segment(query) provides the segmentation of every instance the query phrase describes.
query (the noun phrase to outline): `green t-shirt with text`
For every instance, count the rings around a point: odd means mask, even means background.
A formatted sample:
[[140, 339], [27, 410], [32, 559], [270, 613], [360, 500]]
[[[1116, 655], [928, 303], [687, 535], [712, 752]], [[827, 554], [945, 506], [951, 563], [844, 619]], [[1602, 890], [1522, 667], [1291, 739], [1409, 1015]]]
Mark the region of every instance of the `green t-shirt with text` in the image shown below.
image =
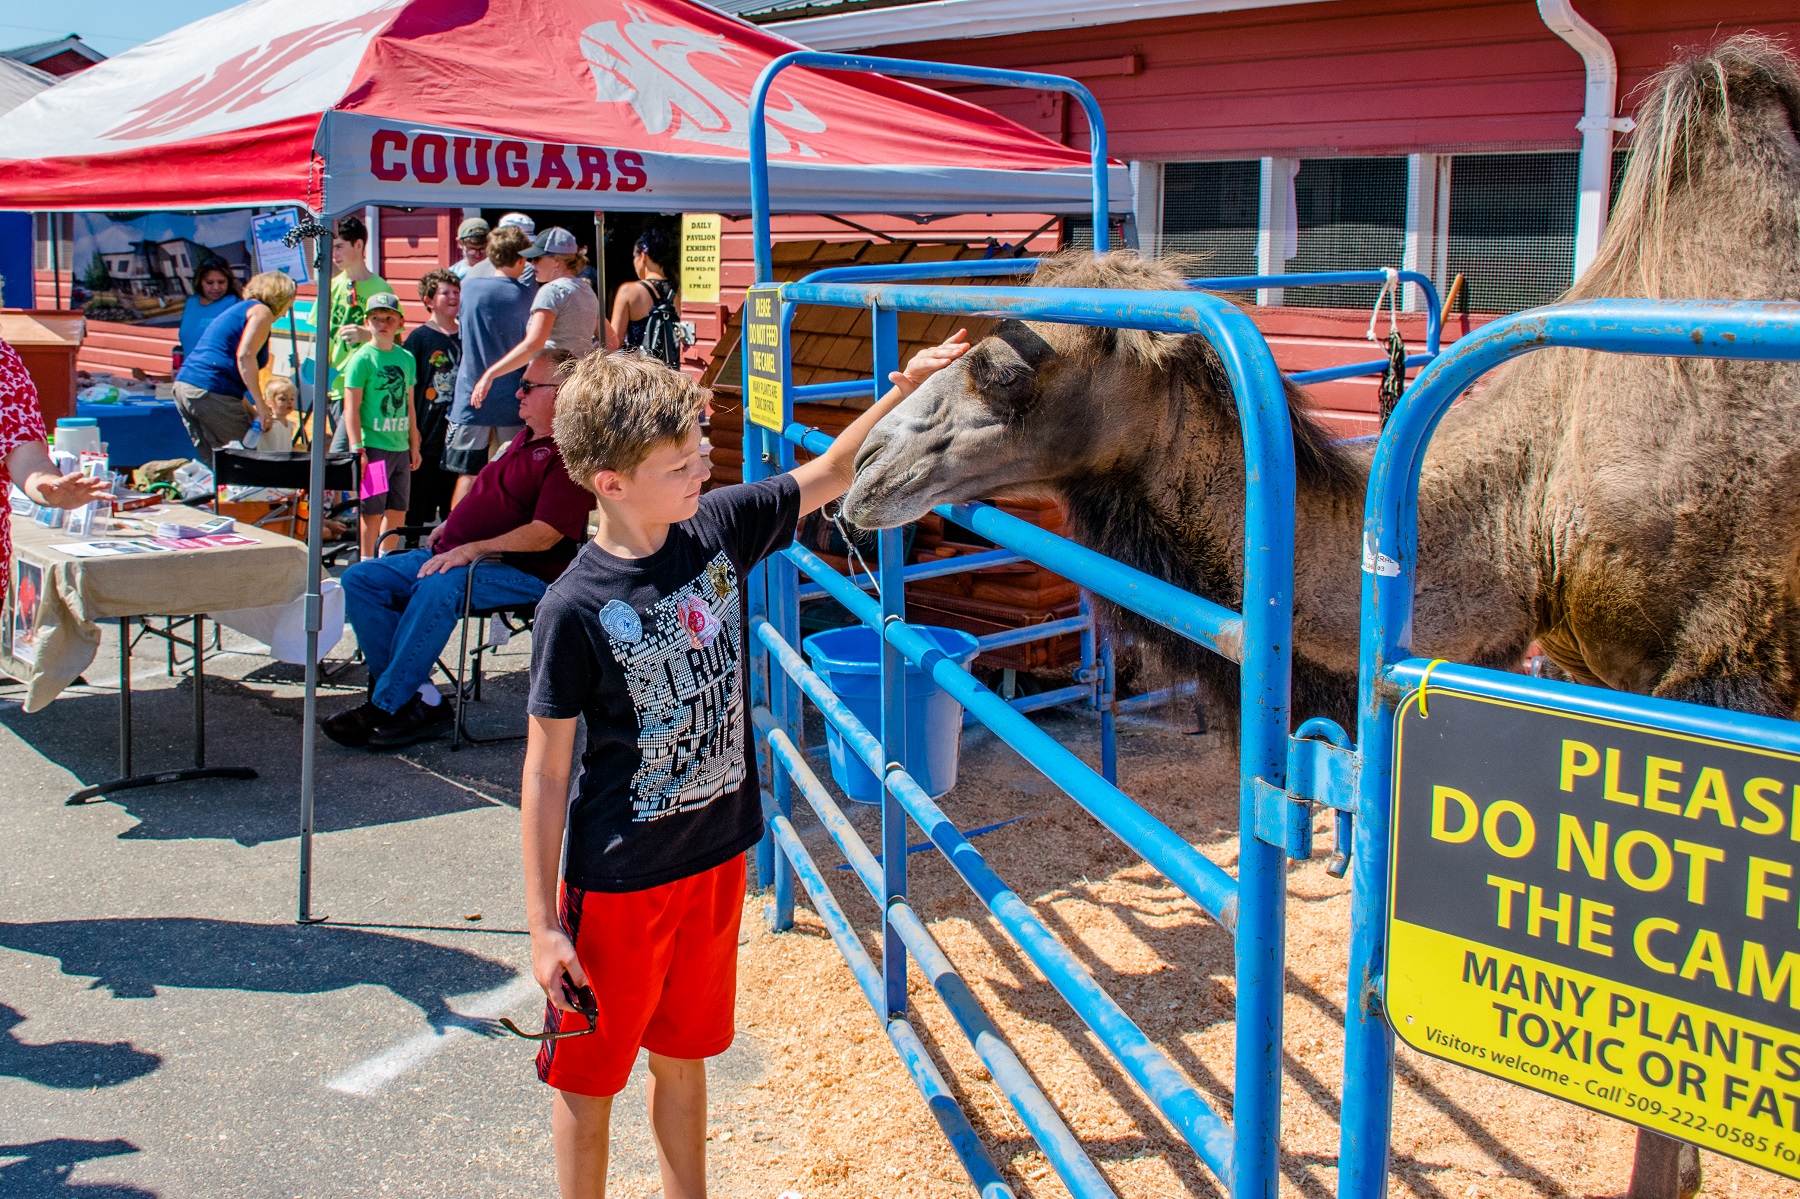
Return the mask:
[[383, 352], [373, 341], [356, 349], [345, 364], [344, 377], [346, 388], [361, 389], [359, 412], [364, 447], [391, 451], [404, 451], [410, 449], [410, 421], [408, 404], [416, 378], [416, 364], [412, 354], [399, 346]]
[[370, 297], [392, 290], [387, 282], [377, 275], [372, 275], [352, 285], [346, 275], [338, 274], [332, 280], [330, 292], [331, 352], [330, 358], [332, 374], [329, 390], [333, 396], [341, 399], [344, 385], [343, 372], [350, 357], [360, 347], [348, 345], [341, 340], [340, 331], [349, 325], [363, 325], [367, 321], [366, 302]]

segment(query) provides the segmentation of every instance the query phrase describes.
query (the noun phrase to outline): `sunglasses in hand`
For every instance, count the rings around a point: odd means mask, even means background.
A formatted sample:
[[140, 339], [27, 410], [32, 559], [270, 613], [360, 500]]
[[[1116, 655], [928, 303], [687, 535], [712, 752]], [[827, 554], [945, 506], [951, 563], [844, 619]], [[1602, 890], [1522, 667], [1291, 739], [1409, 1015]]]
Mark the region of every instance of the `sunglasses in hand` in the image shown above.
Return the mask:
[[566, 971], [562, 977], [562, 987], [565, 999], [587, 1018], [587, 1028], [555, 1031], [547, 1027], [542, 1033], [532, 1033], [522, 1030], [508, 1018], [500, 1018], [499, 1023], [509, 1032], [524, 1039], [543, 1042], [592, 1033], [596, 1030], [598, 1013], [596, 999], [590, 987], [575, 985]]

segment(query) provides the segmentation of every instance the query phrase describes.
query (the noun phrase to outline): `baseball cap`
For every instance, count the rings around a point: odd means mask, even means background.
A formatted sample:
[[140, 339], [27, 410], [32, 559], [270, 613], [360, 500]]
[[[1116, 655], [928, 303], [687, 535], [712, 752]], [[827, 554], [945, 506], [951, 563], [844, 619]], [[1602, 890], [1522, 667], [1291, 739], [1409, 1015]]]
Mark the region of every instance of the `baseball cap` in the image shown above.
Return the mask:
[[581, 247], [572, 233], [561, 227], [553, 226], [538, 234], [530, 247], [520, 253], [523, 258], [532, 259], [548, 254], [559, 255], [572, 255], [580, 252]]
[[527, 236], [534, 236], [536, 232], [535, 221], [530, 217], [520, 212], [513, 212], [505, 215], [498, 222], [498, 227], [517, 227], [524, 231]]
[[465, 241], [485, 238], [490, 231], [490, 225], [484, 218], [474, 217], [463, 221], [458, 228], [457, 237], [458, 241]]
[[403, 315], [399, 300], [393, 292], [381, 292], [369, 297], [365, 304], [365, 311], [371, 313], [379, 309], [386, 309]]

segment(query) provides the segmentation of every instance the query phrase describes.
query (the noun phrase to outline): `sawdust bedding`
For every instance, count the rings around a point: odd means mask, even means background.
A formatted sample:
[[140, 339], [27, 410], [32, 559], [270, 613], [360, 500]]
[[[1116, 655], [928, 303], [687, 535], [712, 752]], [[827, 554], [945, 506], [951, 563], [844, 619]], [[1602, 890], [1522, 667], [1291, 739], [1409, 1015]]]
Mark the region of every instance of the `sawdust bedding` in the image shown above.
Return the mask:
[[[791, 933], [769, 933], [760, 895], [744, 906], [738, 1027], [765, 1062], [766, 1078], [742, 1099], [714, 1104], [709, 1148], [716, 1194], [771, 1199], [790, 1191], [806, 1199], [968, 1196], [973, 1190], [803, 893]], [[944, 807], [965, 830], [1025, 816], [976, 842], [991, 863], [1220, 1111], [1229, 1112], [1233, 1029], [1232, 946], [1221, 929], [989, 733], [972, 730], [965, 740], [961, 782]], [[1121, 1197], [1222, 1196], [1221, 1188], [934, 851], [909, 857], [912, 901], [976, 994]], [[1623, 1195], [1629, 1180], [1633, 1129], [1610, 1119], [1402, 1050], [1395, 1099], [1391, 1195], [1435, 1199]], [[1325, 875], [1323, 854], [1290, 873], [1281, 1194], [1309, 1199], [1334, 1197], [1349, 885]], [[1120, 778], [1125, 790], [1227, 870], [1236, 868], [1235, 755], [1216, 735], [1184, 735], [1174, 716], [1120, 721]], [[1023, 1199], [1068, 1194], [915, 966], [910, 990], [914, 1023], [1000, 1168]], [[810, 816], [796, 821], [834, 890], [877, 959], [876, 909]], [[1705, 1195], [1800, 1199], [1800, 1184], [1705, 1153]], [[1055, 713], [1042, 718], [1060, 740], [1097, 762], [1097, 725], [1089, 715]], [[873, 809], [845, 804], [871, 844], [878, 824]]]

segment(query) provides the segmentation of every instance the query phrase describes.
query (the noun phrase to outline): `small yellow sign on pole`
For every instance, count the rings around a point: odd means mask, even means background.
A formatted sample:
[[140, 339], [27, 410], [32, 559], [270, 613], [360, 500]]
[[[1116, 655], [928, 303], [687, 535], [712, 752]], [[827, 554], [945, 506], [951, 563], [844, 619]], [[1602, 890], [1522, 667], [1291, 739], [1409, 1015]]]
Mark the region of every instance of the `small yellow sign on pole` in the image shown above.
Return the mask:
[[682, 260], [681, 294], [685, 301], [700, 303], [716, 303], [719, 298], [722, 217], [718, 214], [688, 213], [682, 217]]
[[783, 341], [782, 305], [779, 285], [760, 285], [748, 289], [744, 306], [742, 353], [746, 368], [746, 406], [750, 422], [778, 432], [783, 429], [784, 412], [783, 395], [786, 371]]

